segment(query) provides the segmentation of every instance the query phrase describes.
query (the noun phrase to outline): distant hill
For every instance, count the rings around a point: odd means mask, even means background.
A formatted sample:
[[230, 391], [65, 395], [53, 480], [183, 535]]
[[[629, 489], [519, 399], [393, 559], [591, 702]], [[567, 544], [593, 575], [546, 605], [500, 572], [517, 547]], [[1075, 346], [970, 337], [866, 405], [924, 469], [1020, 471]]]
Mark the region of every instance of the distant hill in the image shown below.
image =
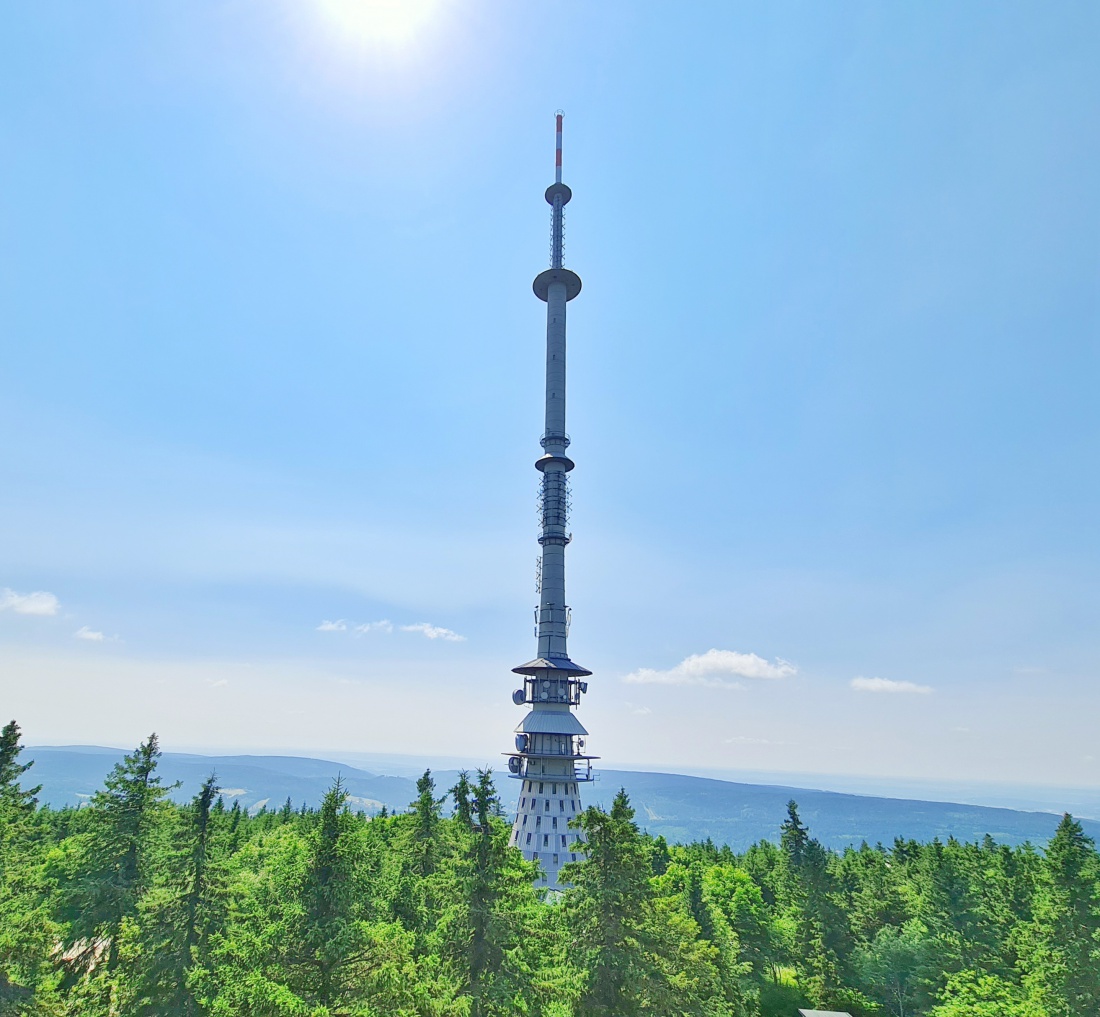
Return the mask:
[[[586, 800], [608, 805], [620, 785], [625, 787], [636, 810], [638, 824], [653, 834], [662, 834], [672, 843], [710, 838], [717, 844], [728, 844], [737, 852], [762, 839], [778, 841], [788, 800], [797, 800], [802, 820], [823, 844], [836, 850], [865, 841], [890, 845], [897, 836], [925, 842], [937, 838], [976, 841], [988, 834], [1002, 844], [1017, 845], [1028, 841], [1041, 846], [1053, 835], [1061, 816], [1048, 813], [848, 794], [780, 786], [748, 784], [673, 774], [605, 770]], [[1088, 835], [1100, 840], [1100, 821], [1081, 820]]]
[[[296, 807], [304, 803], [316, 805], [338, 774], [351, 795], [351, 807], [372, 813], [384, 806], [403, 810], [416, 794], [415, 781], [405, 777], [376, 775], [344, 764], [295, 756], [213, 756], [168, 752], [163, 754], [157, 771], [165, 784], [182, 783], [171, 795], [177, 801], [188, 801], [212, 772], [216, 773], [227, 802], [238, 800], [243, 808], [255, 811], [264, 806], [279, 808], [289, 796]], [[25, 754], [36, 761], [28, 777], [44, 786], [39, 799], [54, 806], [84, 804], [103, 783], [104, 777], [124, 754], [121, 750], [98, 747], [29, 747]]]
[[[953, 837], [970, 842], [988, 835], [1005, 844], [1044, 843], [1054, 832], [1059, 816], [1049, 813], [849, 794], [771, 785], [751, 784], [677, 774], [603, 770], [598, 781], [584, 789], [585, 802], [607, 806], [620, 787], [625, 787], [637, 812], [638, 825], [675, 843], [709, 838], [739, 851], [762, 839], [777, 840], [788, 800], [794, 798], [813, 836], [832, 848], [879, 842], [889, 845], [898, 836], [924, 841]], [[224, 795], [249, 810], [280, 807], [289, 795], [296, 808], [303, 803], [316, 805], [338, 774], [351, 794], [351, 806], [373, 814], [384, 805], [391, 810], [404, 810], [417, 794], [412, 777], [380, 775], [343, 763], [296, 756], [206, 755], [165, 752], [159, 768], [165, 783], [182, 782], [172, 796], [179, 801], [189, 800], [212, 771], [217, 773]], [[36, 762], [28, 777], [43, 785], [41, 800], [55, 806], [87, 803], [123, 751], [93, 746], [30, 747], [25, 754]], [[514, 807], [517, 783], [500, 772], [497, 783], [507, 808]], [[441, 792], [454, 784], [458, 770], [433, 771]], [[1100, 841], [1100, 821], [1081, 820], [1087, 833]]]

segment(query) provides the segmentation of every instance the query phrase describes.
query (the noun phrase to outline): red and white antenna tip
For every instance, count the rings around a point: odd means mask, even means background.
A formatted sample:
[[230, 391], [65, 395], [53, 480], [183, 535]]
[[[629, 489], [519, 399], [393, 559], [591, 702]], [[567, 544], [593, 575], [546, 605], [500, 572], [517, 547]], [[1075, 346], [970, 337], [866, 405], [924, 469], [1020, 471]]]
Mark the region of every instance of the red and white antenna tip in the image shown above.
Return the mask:
[[555, 183], [561, 183], [562, 175], [562, 128], [563, 114], [559, 111], [556, 115], [556, 144], [555, 167]]

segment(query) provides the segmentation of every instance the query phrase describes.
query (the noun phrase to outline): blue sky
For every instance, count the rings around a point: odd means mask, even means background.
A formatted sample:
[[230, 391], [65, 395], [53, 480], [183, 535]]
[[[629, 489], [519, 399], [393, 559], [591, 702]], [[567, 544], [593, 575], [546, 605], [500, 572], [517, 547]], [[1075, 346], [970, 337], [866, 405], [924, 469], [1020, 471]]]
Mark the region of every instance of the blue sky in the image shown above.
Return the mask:
[[370, 0], [272, 0], [184, 6], [103, 2], [8, 5], [0, 34], [0, 418], [0, 676], [4, 711], [18, 717], [30, 742], [133, 743], [154, 728], [168, 747], [415, 752], [491, 757], [512, 741], [511, 666], [530, 658], [544, 311], [529, 283], [547, 262], [554, 110], [566, 110], [565, 179], [573, 188], [565, 257], [586, 285], [570, 309], [570, 429], [576, 463], [569, 571], [573, 656], [596, 672], [582, 715], [607, 763], [1100, 784], [1098, 610], [1100, 157], [1100, 11], [1094, 3], [754, 4], [558, 3], [555, 22], [537, 5], [415, 0], [422, 18], [398, 37], [381, 33]]

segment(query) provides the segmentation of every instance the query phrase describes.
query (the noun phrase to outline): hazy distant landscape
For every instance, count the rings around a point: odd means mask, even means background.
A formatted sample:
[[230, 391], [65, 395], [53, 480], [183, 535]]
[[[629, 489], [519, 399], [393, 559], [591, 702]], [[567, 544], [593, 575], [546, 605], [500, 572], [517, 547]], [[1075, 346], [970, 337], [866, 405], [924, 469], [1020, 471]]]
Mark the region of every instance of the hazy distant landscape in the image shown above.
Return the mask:
[[[609, 769], [598, 772], [600, 779], [584, 789], [584, 802], [608, 808], [618, 789], [625, 788], [636, 810], [639, 826], [676, 844], [707, 840], [741, 851], [762, 840], [778, 841], [788, 800], [797, 799], [803, 819], [823, 845], [838, 850], [864, 842], [891, 844], [895, 837], [922, 841], [943, 840], [979, 841], [988, 834], [1003, 844], [1045, 843], [1056, 829], [1061, 814], [952, 803], [840, 793], [781, 785], [743, 783], [678, 774]], [[257, 755], [205, 755], [165, 752], [159, 768], [166, 783], [181, 783], [171, 796], [180, 803], [189, 801], [213, 771], [225, 797], [251, 812], [279, 809], [289, 796], [294, 806], [317, 807], [338, 775], [349, 792], [349, 807], [367, 812], [406, 810], [417, 795], [414, 776], [370, 772], [343, 762], [295, 756]], [[124, 756], [121, 750], [94, 746], [40, 747], [28, 748], [27, 755], [35, 760], [33, 779], [43, 785], [41, 800], [55, 807], [84, 805], [101, 785], [106, 772]], [[497, 772], [498, 787], [505, 809], [514, 812], [516, 782]], [[439, 787], [451, 787], [459, 779], [457, 768], [432, 769]], [[1100, 820], [1081, 819], [1088, 834], [1100, 838]]]

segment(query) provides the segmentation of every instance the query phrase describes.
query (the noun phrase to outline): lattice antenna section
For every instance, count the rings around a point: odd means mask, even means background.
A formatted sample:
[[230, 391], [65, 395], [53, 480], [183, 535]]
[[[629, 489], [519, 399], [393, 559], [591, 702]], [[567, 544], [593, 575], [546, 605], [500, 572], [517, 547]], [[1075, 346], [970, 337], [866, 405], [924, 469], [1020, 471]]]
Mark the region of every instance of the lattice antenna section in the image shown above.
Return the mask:
[[561, 195], [557, 195], [554, 201], [550, 245], [550, 260], [552, 268], [563, 268], [564, 256], [565, 228], [564, 208]]
[[544, 532], [548, 528], [565, 528], [568, 524], [572, 505], [571, 488], [568, 474], [563, 471], [547, 471], [542, 476], [537, 497], [537, 512], [540, 526]]

